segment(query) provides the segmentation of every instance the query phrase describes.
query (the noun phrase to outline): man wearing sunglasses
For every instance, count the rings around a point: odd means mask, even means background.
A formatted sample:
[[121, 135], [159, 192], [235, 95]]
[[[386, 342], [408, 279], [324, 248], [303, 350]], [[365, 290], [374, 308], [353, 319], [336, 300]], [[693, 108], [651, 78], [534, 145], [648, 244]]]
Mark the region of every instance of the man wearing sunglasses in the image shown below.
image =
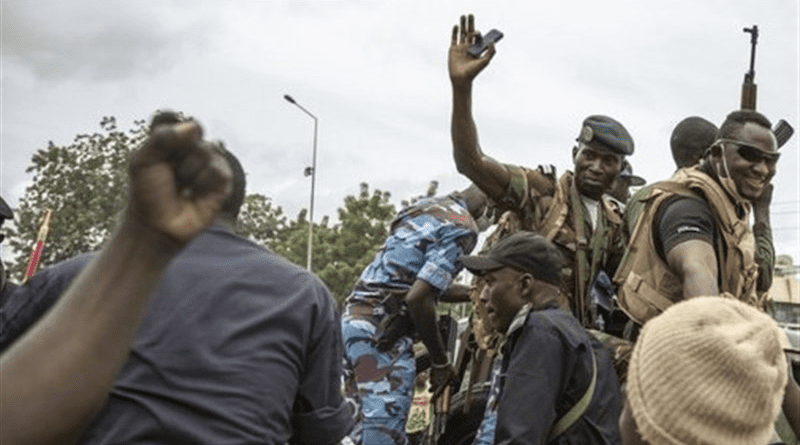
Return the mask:
[[[699, 163], [704, 158], [707, 151], [717, 140], [717, 134], [719, 130], [715, 124], [701, 117], [691, 116], [680, 121], [675, 127], [670, 138], [670, 146], [673, 159], [678, 169], [693, 167]], [[757, 291], [762, 294], [768, 291], [772, 284], [775, 256], [769, 212], [774, 188], [770, 182], [758, 198], [752, 201], [752, 212], [754, 216], [754, 222], [752, 229], [755, 239], [755, 259], [758, 266]], [[627, 240], [635, 227], [647, 198], [652, 188], [651, 183], [636, 192], [626, 204], [625, 213], [624, 232]], [[791, 134], [782, 138], [778, 137], [778, 149], [787, 142]], [[777, 125], [772, 130], [778, 136]]]
[[755, 245], [749, 222], [751, 203], [761, 197], [775, 173], [778, 156], [777, 143], [768, 119], [756, 111], [743, 110], [730, 113], [719, 130], [717, 138], [698, 165], [680, 170], [671, 179], [654, 185], [639, 220], [632, 233], [627, 255], [617, 272], [615, 280], [620, 286], [620, 304], [636, 322], [643, 323], [677, 301], [703, 295], [717, 295], [725, 293], [755, 306], [762, 306], [756, 292], [757, 265], [754, 260]]
[[[618, 286], [618, 297], [622, 308], [639, 327], [677, 302], [700, 296], [728, 296], [762, 309], [765, 303], [757, 291], [758, 267], [755, 260], [755, 241], [750, 226], [751, 203], [760, 199], [765, 191], [769, 192], [779, 156], [777, 141], [767, 118], [754, 110], [739, 110], [729, 114], [717, 133], [717, 138], [697, 166], [680, 170], [669, 180], [655, 184], [645, 203], [641, 217], [633, 230], [627, 252], [614, 278]], [[800, 432], [800, 412], [795, 405], [800, 395], [800, 388], [788, 379], [783, 406], [787, 419], [795, 433]]]

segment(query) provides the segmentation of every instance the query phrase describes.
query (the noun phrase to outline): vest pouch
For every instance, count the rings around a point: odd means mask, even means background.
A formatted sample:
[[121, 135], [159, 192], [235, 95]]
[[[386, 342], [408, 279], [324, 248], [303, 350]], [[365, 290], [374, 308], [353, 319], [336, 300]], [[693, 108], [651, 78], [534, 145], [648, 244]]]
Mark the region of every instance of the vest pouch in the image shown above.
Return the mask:
[[620, 306], [625, 313], [638, 324], [642, 325], [644, 321], [648, 320], [658, 315], [671, 306], [674, 302], [665, 297], [656, 289], [649, 285], [643, 277], [633, 272], [631, 272], [618, 290], [618, 298]]

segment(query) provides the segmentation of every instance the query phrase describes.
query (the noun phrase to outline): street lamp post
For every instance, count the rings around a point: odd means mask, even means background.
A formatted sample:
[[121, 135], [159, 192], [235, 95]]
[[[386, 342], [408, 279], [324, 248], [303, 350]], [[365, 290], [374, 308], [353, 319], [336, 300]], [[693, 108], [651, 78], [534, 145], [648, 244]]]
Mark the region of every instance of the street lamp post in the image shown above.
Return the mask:
[[310, 172], [311, 178], [311, 190], [310, 197], [309, 220], [308, 242], [307, 257], [307, 270], [312, 271], [312, 251], [313, 229], [314, 196], [315, 192], [316, 161], [317, 145], [317, 125], [318, 121], [317, 117], [295, 101], [290, 95], [287, 94], [283, 96], [285, 100], [296, 106], [314, 120], [314, 127], [313, 146], [312, 165], [310, 168], [306, 168], [305, 173], [306, 177]]

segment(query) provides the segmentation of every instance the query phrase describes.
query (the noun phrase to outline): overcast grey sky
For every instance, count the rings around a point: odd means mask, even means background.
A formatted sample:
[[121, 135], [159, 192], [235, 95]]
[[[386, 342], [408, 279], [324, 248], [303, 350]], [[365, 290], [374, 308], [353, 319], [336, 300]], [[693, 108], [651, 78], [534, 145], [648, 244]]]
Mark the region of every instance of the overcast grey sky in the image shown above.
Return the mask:
[[[449, 129], [451, 92], [445, 64], [451, 29], [462, 13], [474, 12], [478, 29], [500, 28], [505, 35], [492, 62], [476, 81], [473, 106], [484, 151], [501, 161], [526, 165], [555, 164], [560, 172], [571, 167], [570, 150], [584, 116], [606, 113], [622, 122], [634, 137], [636, 148], [631, 160], [635, 172], [650, 181], [666, 178], [674, 169], [667, 142], [673, 126], [685, 116], [701, 115], [719, 124], [728, 112], [738, 108], [741, 83], [749, 62], [749, 37], [741, 28], [758, 24], [760, 31], [756, 60], [758, 108], [774, 122], [782, 118], [800, 130], [798, 0], [542, 1], [449, 2], [445, 1], [192, 1], [140, 0], [68, 1], [2, 0], [2, 43], [0, 107], [0, 194], [14, 206], [30, 179], [24, 171], [33, 153], [50, 142], [69, 144], [76, 134], [98, 131], [101, 116], [114, 115], [123, 129], [160, 108], [176, 109], [199, 118], [210, 137], [223, 139], [246, 166], [250, 192], [264, 193], [293, 216], [309, 203], [310, 179], [302, 175], [304, 167], [311, 164], [313, 120], [281, 98], [288, 93], [319, 118], [316, 218], [335, 214], [345, 195], [357, 193], [360, 181], [392, 193], [395, 202], [424, 192], [430, 180], [439, 180], [441, 193], [465, 187], [468, 181], [456, 172], [452, 159]], [[797, 135], [782, 150], [772, 216], [777, 252], [800, 258], [800, 148]]]

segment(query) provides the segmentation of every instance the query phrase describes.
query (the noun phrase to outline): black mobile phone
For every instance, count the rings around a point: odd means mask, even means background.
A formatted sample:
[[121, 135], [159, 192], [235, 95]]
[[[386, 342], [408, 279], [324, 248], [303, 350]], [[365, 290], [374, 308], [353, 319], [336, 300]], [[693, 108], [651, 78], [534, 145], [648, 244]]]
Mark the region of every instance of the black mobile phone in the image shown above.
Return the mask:
[[491, 29], [488, 33], [477, 40], [474, 45], [469, 48], [468, 51], [469, 54], [475, 57], [479, 57], [487, 48], [491, 43], [495, 43], [501, 40], [503, 36], [502, 32], [496, 29]]

